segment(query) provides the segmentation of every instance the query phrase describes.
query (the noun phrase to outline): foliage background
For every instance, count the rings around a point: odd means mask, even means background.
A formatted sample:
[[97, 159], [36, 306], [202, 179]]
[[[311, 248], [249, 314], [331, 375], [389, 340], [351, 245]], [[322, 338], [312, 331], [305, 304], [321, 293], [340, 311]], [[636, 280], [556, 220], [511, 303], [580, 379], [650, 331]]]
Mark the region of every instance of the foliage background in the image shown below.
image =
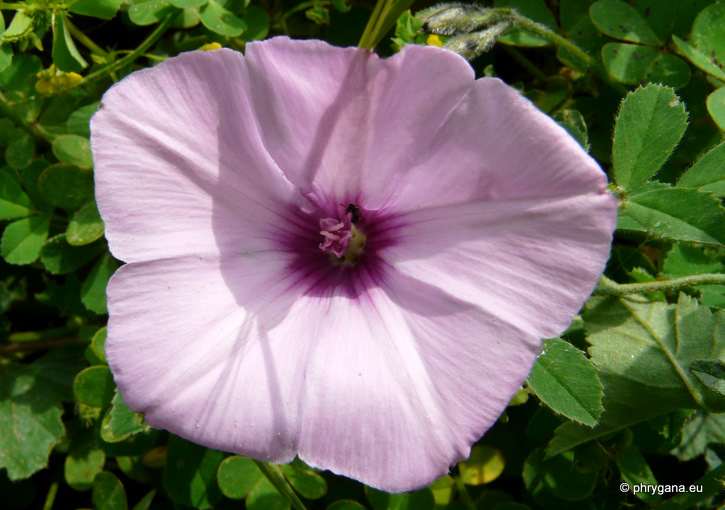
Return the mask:
[[[707, 0], [496, 0], [487, 5], [515, 24], [490, 51], [471, 61], [479, 76], [498, 76], [517, 88], [563, 125], [605, 168], [621, 205], [611, 261], [595, 295], [562, 338], [548, 340], [528, 382], [499, 421], [473, 449], [472, 457], [430, 487], [410, 494], [388, 495], [297, 462], [279, 469], [208, 449], [148, 427], [121, 402], [105, 360], [106, 283], [119, 264], [109, 255], [94, 198], [88, 122], [105, 90], [128, 73], [184, 51], [225, 46], [243, 51], [246, 42], [278, 34], [320, 38], [341, 46], [357, 44], [374, 7], [373, 1], [317, 0], [302, 2], [276, 0], [30, 0], [0, 3], [0, 216], [2, 223], [0, 275], [0, 508], [116, 509], [215, 508], [285, 509], [291, 502], [269, 479], [291, 486], [306, 507], [335, 509], [614, 508], [623, 506], [667, 508], [718, 508], [724, 503], [725, 409], [725, 216], [721, 201], [725, 195], [725, 2]], [[421, 33], [422, 21], [404, 12], [376, 50], [391, 55], [404, 43], [453, 45], [457, 39]], [[670, 485], [662, 494], [637, 494], [619, 489], [622, 482]], [[698, 483], [702, 492], [675, 494], [674, 489]], [[432, 2], [413, 2], [413, 15]]]

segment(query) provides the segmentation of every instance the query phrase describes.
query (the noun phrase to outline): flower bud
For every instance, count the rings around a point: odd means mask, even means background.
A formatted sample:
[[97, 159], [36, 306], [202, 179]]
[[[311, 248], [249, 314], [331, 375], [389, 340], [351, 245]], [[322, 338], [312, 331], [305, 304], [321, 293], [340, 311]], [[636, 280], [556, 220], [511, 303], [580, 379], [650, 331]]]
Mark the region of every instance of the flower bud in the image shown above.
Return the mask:
[[416, 17], [423, 22], [422, 30], [428, 34], [450, 36], [466, 34], [480, 27], [489, 21], [490, 14], [492, 10], [474, 5], [457, 3], [451, 3], [449, 4], [440, 4], [431, 8], [423, 10], [416, 14]]
[[511, 26], [511, 22], [505, 21], [496, 24], [482, 31], [472, 33], [463, 35], [450, 39], [443, 47], [455, 52], [467, 59], [471, 60], [490, 50], [503, 32]]

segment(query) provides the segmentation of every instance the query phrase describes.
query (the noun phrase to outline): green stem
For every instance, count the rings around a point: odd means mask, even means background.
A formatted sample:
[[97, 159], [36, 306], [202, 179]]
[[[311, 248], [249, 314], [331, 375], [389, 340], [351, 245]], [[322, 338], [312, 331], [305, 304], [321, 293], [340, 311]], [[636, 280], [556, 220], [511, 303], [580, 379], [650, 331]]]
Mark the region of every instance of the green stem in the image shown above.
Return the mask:
[[675, 290], [680, 288], [698, 285], [725, 285], [725, 274], [700, 274], [673, 279], [642, 283], [617, 284], [610, 279], [603, 276], [600, 280], [599, 285], [592, 295], [599, 296], [621, 296], [654, 292], [666, 292]]
[[51, 144], [53, 137], [39, 126], [31, 122], [19, 115], [14, 111], [5, 95], [0, 90], [0, 113], [3, 114], [29, 134], [41, 142]]
[[378, 0], [375, 6], [362, 35], [358, 45], [359, 47], [371, 50], [374, 48], [377, 43], [377, 34], [380, 25], [390, 7], [390, 0]]
[[627, 89], [622, 85], [612, 79], [600, 65], [585, 52], [567, 39], [552, 31], [545, 26], [518, 14], [515, 10], [502, 8], [494, 9], [495, 14], [499, 15], [504, 19], [509, 19], [519, 27], [540, 37], [555, 45], [557, 47], [568, 53], [583, 64], [601, 79], [610, 85], [614, 90], [623, 95], [627, 94]]
[[165, 32], [170, 26], [175, 16], [175, 14], [164, 19], [154, 31], [137, 48], [126, 56], [84, 77], [76, 86], [84, 85], [93, 81], [101, 78], [108, 74], [117, 71], [130, 64], [140, 56], [156, 42]]
[[92, 52], [97, 54], [107, 59], [110, 54], [104, 50], [88, 37], [80, 30], [76, 27], [66, 18], [65, 22], [68, 29], [71, 35], [79, 42], [87, 48]]
[[28, 7], [27, 6], [27, 5], [20, 3], [17, 2], [11, 3], [0, 2], [0, 9], [17, 10]]
[[320, 4], [324, 5], [329, 4], [329, 1], [309, 0], [310, 1], [303, 2], [294, 7], [281, 15], [279, 19], [282, 20], [286, 20], [290, 16], [295, 13], [300, 11], [312, 7], [316, 4]]
[[37, 331], [18, 332], [10, 334], [7, 338], [9, 342], [27, 342], [41, 340], [64, 337], [76, 333], [80, 329], [76, 326], [70, 326], [66, 327], [53, 328], [45, 330]]
[[457, 488], [463, 500], [465, 505], [470, 509], [475, 509], [476, 507], [475, 502], [474, 502], [460, 476], [454, 476], [453, 478], [455, 482]]
[[43, 510], [51, 510], [53, 506], [56, 496], [58, 490], [59, 484], [58, 480], [53, 480], [49, 488], [47, 496], [43, 506]]
[[254, 460], [255, 463], [260, 470], [270, 482], [276, 488], [278, 492], [286, 498], [293, 508], [297, 510], [306, 510], [305, 506], [294, 491], [284, 476], [280, 468], [275, 464]]
[[10, 354], [20, 352], [29, 352], [46, 350], [69, 345], [85, 345], [88, 343], [75, 337], [68, 337], [66, 338], [62, 338], [46, 340], [30, 341], [18, 342], [14, 343], [0, 344], [0, 355], [5, 354]]

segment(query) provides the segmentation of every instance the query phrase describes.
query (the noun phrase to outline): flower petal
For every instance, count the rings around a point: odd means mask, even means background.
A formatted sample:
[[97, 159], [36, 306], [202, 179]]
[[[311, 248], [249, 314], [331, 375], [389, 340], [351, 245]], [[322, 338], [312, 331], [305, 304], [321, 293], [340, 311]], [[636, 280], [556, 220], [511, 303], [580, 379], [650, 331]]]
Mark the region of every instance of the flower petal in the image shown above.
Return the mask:
[[369, 51], [357, 48], [335, 48], [319, 41], [292, 41], [282, 36], [265, 42], [249, 44], [246, 53], [255, 108], [265, 144], [271, 155], [292, 182], [318, 195], [320, 202], [345, 200], [354, 201], [369, 188], [371, 197], [387, 187], [394, 173], [405, 169], [416, 155], [409, 150], [412, 145], [425, 145], [451, 111], [462, 99], [473, 84], [474, 74], [467, 62], [455, 54], [438, 48], [409, 45], [391, 58], [380, 59]]
[[[310, 338], [314, 345], [307, 360], [299, 452], [301, 459], [310, 464], [357, 479], [373, 487], [392, 492], [408, 491], [423, 487], [448, 473], [449, 467], [469, 456], [470, 448], [497, 419], [526, 377], [539, 351], [540, 342], [477, 308], [444, 294], [435, 288], [396, 274], [390, 268], [379, 288], [371, 288], [357, 300], [336, 300], [331, 304], [320, 303], [317, 308], [324, 323]], [[289, 325], [290, 333], [296, 321], [292, 313], [281, 326]]]
[[392, 219], [386, 228], [396, 229], [395, 242], [377, 253], [387, 262], [403, 273], [434, 286], [465, 301], [478, 306], [528, 334], [541, 338], [555, 337], [566, 328], [592, 291], [608, 259], [613, 231], [616, 223], [616, 199], [605, 192], [580, 195], [492, 201], [486, 200], [421, 210]]
[[244, 240], [247, 250], [269, 246], [262, 238], [260, 225], [279, 224], [279, 215], [289, 214], [280, 204], [293, 202], [294, 189], [275, 166], [260, 141], [250, 108], [246, 71], [242, 55], [225, 49], [212, 52], [191, 52], [164, 62], [153, 68], [134, 73], [111, 88], [104, 96], [100, 109], [92, 120], [92, 147], [95, 161], [96, 195], [112, 253], [126, 262], [195, 254], [210, 254], [238, 250]]
[[603, 191], [608, 183], [606, 177], [598, 165], [564, 129], [518, 92], [497, 79], [483, 78], [477, 81], [467, 96], [450, 115], [432, 140], [414, 140], [409, 150], [417, 156], [409, 166], [395, 169], [389, 176], [380, 177], [388, 182], [387, 192], [381, 190], [378, 200], [390, 210], [405, 211], [478, 199], [491, 199], [540, 197]]
[[[109, 283], [110, 317], [107, 356], [123, 398], [132, 410], [142, 412], [150, 424], [207, 446], [275, 462], [287, 462], [297, 454], [310, 464], [348, 476], [387, 491], [409, 490], [427, 485], [469, 454], [470, 447], [495, 421], [526, 376], [539, 350], [539, 342], [487, 313], [388, 269], [378, 285], [360, 286], [358, 300], [331, 289], [324, 296], [275, 276], [284, 273], [285, 258], [256, 255], [241, 262], [192, 257], [125, 265]], [[228, 284], [231, 273], [239, 276], [233, 287]]]
[[282, 276], [288, 263], [286, 256], [267, 253], [229, 259], [190, 257], [124, 265], [112, 278], [108, 287], [109, 324], [106, 348], [108, 361], [125, 402], [134, 411], [143, 412], [148, 423], [209, 447], [238, 452], [257, 458], [286, 463], [294, 458], [299, 395], [304, 376], [303, 347], [294, 336], [271, 342], [264, 331], [280, 321], [298, 294]]

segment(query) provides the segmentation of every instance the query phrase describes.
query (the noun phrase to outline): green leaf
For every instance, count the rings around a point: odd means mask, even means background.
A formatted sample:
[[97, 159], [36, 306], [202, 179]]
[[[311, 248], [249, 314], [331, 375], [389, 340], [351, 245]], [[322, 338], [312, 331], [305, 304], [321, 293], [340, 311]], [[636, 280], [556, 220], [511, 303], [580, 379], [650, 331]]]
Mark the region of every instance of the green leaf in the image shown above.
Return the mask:
[[701, 455], [712, 457], [712, 446], [721, 444], [725, 444], [725, 414], [716, 414], [696, 411], [685, 426], [682, 443], [672, 452], [682, 461], [689, 461]]
[[242, 18], [247, 27], [243, 34], [243, 39], [246, 41], [260, 40], [266, 38], [268, 34], [270, 26], [270, 17], [266, 10], [256, 6], [249, 6]]
[[708, 56], [710, 61], [719, 67], [722, 72], [725, 61], [725, 4], [720, 3], [716, 3], [708, 6], [701, 10], [693, 24], [690, 39], [691, 43], [703, 54]]
[[90, 148], [90, 142], [88, 138], [72, 134], [70, 135], [60, 135], [53, 140], [52, 149], [54, 154], [60, 162], [71, 164], [83, 169], [90, 170], [93, 166], [93, 160]]
[[341, 12], [348, 12], [351, 10], [351, 6], [347, 4], [346, 0], [332, 0], [332, 3], [335, 9]]
[[219, 466], [217, 473], [217, 481], [223, 495], [231, 499], [242, 500], [265, 478], [263, 474], [256, 465], [253, 460], [239, 456], [231, 456], [223, 460]]
[[159, 22], [174, 12], [175, 8], [171, 6], [168, 0], [144, 0], [136, 3], [130, 6], [128, 10], [129, 17], [134, 24], [142, 26], [149, 25]]
[[21, 170], [29, 166], [32, 162], [35, 151], [35, 142], [33, 138], [26, 134], [24, 134], [13, 140], [11, 140], [5, 152], [5, 160], [10, 167], [16, 170]]
[[631, 93], [623, 100], [615, 125], [613, 153], [614, 176], [617, 184], [631, 191], [640, 187], [652, 177], [669, 157], [681, 138], [687, 126], [687, 114], [683, 104], [671, 88], [650, 84]]
[[52, 213], [53, 206], [49, 204], [43, 199], [38, 190], [38, 180], [40, 175], [50, 164], [45, 160], [40, 158], [34, 160], [30, 165], [22, 170], [20, 174], [22, 185], [32, 202], [38, 210], [48, 213]]
[[603, 411], [601, 401], [603, 393], [602, 386], [596, 374], [596, 369], [584, 353], [567, 342], [560, 339], [544, 340], [544, 345], [527, 381], [529, 386], [540, 399], [555, 412], [563, 415], [569, 419], [593, 427]]
[[300, 462], [289, 464], [282, 466], [282, 470], [285, 476], [294, 489], [301, 495], [306, 498], [312, 500], [322, 498], [327, 492], [327, 484], [324, 478], [307, 466]]
[[26, 478], [47, 466], [48, 458], [54, 446], [58, 443], [65, 432], [61, 418], [63, 411], [58, 393], [54, 391], [47, 391], [48, 385], [39, 380], [40, 371], [33, 364], [25, 365], [5, 363], [0, 371], [0, 431], [0, 468], [6, 468], [9, 480], [18, 480]]
[[101, 253], [104, 249], [104, 245], [99, 243], [80, 247], [69, 245], [66, 240], [66, 234], [60, 234], [47, 240], [40, 252], [40, 258], [48, 271], [52, 274], [67, 274], [84, 265]]
[[25, 217], [35, 213], [35, 208], [27, 194], [22, 189], [14, 172], [4, 169], [0, 170], [0, 220], [5, 220]]
[[115, 17], [123, 1], [124, 0], [75, 0], [70, 6], [69, 11], [74, 13], [97, 18], [109, 20]]
[[685, 172], [677, 183], [676, 187], [681, 188], [696, 188], [701, 191], [709, 191], [719, 198], [725, 197], [725, 141], [708, 152], [691, 167]]
[[100, 217], [95, 200], [91, 200], [74, 213], [70, 220], [66, 234], [68, 243], [75, 246], [80, 246], [88, 244], [102, 237], [104, 232], [104, 225]]
[[122, 441], [139, 433], [148, 431], [150, 428], [145, 422], [142, 413], [135, 413], [129, 409], [123, 401], [121, 396], [117, 389], [116, 389], [111, 403], [112, 407], [104, 417], [101, 427], [101, 437], [104, 441], [112, 443]]
[[359, 503], [353, 500], [348, 500], [342, 499], [338, 500], [326, 507], [326, 510], [365, 510], [365, 507]]
[[11, 264], [22, 265], [29, 264], [35, 261], [39, 256], [42, 248], [48, 236], [50, 225], [50, 217], [43, 215], [38, 215], [16, 221], [8, 225], [3, 233], [2, 240], [0, 244], [0, 252], [5, 261]]
[[593, 429], [569, 422], [557, 427], [554, 438], [547, 447], [547, 456], [553, 456], [580, 444], [678, 409], [708, 408], [720, 412], [725, 411], [725, 399], [702, 384], [689, 370], [690, 364], [699, 359], [722, 359], [725, 355], [725, 309], [713, 314], [708, 307], [699, 306], [696, 300], [680, 293], [678, 304], [649, 303], [637, 297], [614, 299], [591, 299], [583, 316], [588, 334], [587, 339], [591, 345], [589, 352], [592, 360], [599, 369], [599, 377], [604, 387], [604, 412], [600, 418], [600, 424]]
[[224, 456], [222, 452], [206, 448], [172, 435], [169, 439], [167, 460], [163, 472], [163, 485], [172, 500], [177, 504], [199, 508], [208, 508], [219, 502], [223, 497], [216, 480], [217, 470]]
[[579, 111], [571, 109], [563, 109], [556, 112], [553, 117], [559, 124], [567, 130], [572, 137], [576, 139], [583, 148], [588, 152], [589, 148], [587, 126], [583, 116]]
[[[646, 460], [639, 451], [633, 444], [629, 444], [623, 453], [617, 460], [617, 466], [619, 469], [623, 480], [633, 486], [639, 484], [645, 484], [653, 486], [657, 485], [657, 481], [654, 476]], [[661, 496], [657, 494], [651, 494], [644, 491], [636, 492], [636, 496], [646, 503], [654, 504], [660, 501]]]
[[489, 446], [481, 445], [474, 445], [471, 451], [471, 454], [468, 459], [459, 463], [458, 465], [461, 481], [467, 485], [471, 485], [475, 486], [489, 483], [497, 479], [502, 473], [504, 469], [505, 460], [500, 450]]
[[608, 73], [619, 82], [631, 85], [637, 84], [643, 81], [645, 75], [655, 61], [658, 54], [657, 49], [652, 47], [625, 43], [608, 43], [603, 46], [601, 53], [604, 66]]
[[528, 491], [540, 502], [550, 501], [543, 507], [550, 508], [560, 508], [564, 506], [561, 500], [570, 501], [582, 501], [591, 495], [594, 490], [599, 475], [597, 471], [584, 472], [576, 468], [574, 455], [572, 451], [565, 452], [552, 458], [545, 458], [543, 450], [537, 448], [526, 458], [523, 468], [522, 477]]
[[373, 510], [433, 510], [435, 503], [431, 490], [425, 489], [409, 493], [391, 494], [365, 486], [365, 494]]
[[81, 301], [88, 310], [98, 314], [107, 314], [106, 293], [106, 289], [108, 281], [118, 267], [116, 262], [109, 254], [105, 254], [95, 265], [84, 282], [81, 289]]
[[1, 41], [4, 43], [17, 42], [27, 37], [33, 33], [33, 18], [26, 14], [24, 10], [17, 10], [10, 24], [2, 35]]
[[36, 80], [36, 75], [43, 67], [41, 60], [36, 55], [17, 54], [13, 60], [13, 64], [0, 73], [0, 87], [6, 91], [11, 91], [25, 93], [29, 95], [35, 93], [34, 88]]
[[707, 99], [707, 107], [710, 114], [713, 119], [721, 130], [725, 132], [725, 87], [721, 87], [710, 94]]
[[720, 205], [720, 201], [711, 194], [688, 188], [673, 188], [662, 185], [645, 187], [627, 199], [621, 206], [618, 228], [624, 231], [637, 231], [647, 233], [651, 238], [678, 241], [684, 241], [725, 246], [725, 211]]
[[[519, 14], [545, 26], [556, 33], [559, 31], [554, 17], [547, 5], [543, 0], [494, 0], [494, 6], [498, 8], [508, 8], [515, 9]], [[508, 34], [500, 38], [500, 41], [514, 45], [532, 47], [545, 46], [551, 43], [546, 40], [520, 29], [514, 29], [507, 32]]]
[[156, 494], [156, 489], [153, 489], [149, 492], [134, 506], [132, 510], [149, 510], [151, 504]]
[[8, 67], [9, 67], [12, 62], [13, 55], [12, 46], [8, 43], [2, 43], [0, 46], [0, 72]]
[[82, 169], [74, 165], [60, 163], [49, 166], [45, 169], [38, 179], [38, 190], [44, 199], [51, 204], [67, 210], [75, 210], [93, 197], [93, 175], [91, 171]]
[[242, 34], [247, 27], [246, 23], [234, 14], [223, 7], [215, 0], [208, 0], [208, 3], [201, 9], [200, 13], [201, 21], [206, 28], [221, 35], [231, 37], [236, 37]]
[[114, 395], [115, 386], [111, 372], [107, 366], [97, 365], [85, 369], [76, 376], [73, 387], [74, 394], [78, 402], [93, 407], [105, 408], [111, 401]]
[[92, 500], [95, 510], [128, 510], [128, 505], [125, 490], [120, 480], [113, 474], [109, 472], [101, 472], [96, 477], [93, 484]]
[[681, 14], [679, 11], [683, 8], [683, 4], [689, 4], [680, 0], [627, 0], [628, 5], [632, 5], [647, 24], [658, 37], [660, 41], [667, 41], [673, 30], [673, 26]]
[[185, 8], [191, 8], [200, 7], [206, 4], [208, 0], [170, 0], [171, 5], [175, 6], [175, 7], [184, 9]]
[[594, 0], [560, 0], [560, 22], [563, 32], [572, 38], [590, 35], [594, 35], [598, 33], [589, 16], [589, 8]]
[[725, 362], [718, 360], [697, 360], [689, 366], [690, 372], [697, 377], [702, 384], [711, 390], [725, 396]]
[[98, 109], [101, 102], [97, 101], [77, 109], [67, 118], [66, 125], [69, 134], [73, 134], [89, 138], [90, 136], [90, 120], [92, 116]]
[[67, 27], [64, 15], [57, 12], [53, 14], [53, 43], [52, 54], [53, 62], [60, 71], [71, 72], [79, 72], [88, 65], [79, 52], [75, 45]]
[[599, 0], [592, 5], [589, 11], [592, 22], [603, 33], [617, 39], [638, 43], [658, 45], [662, 43], [646, 22], [633, 7], [621, 0]]
[[679, 57], [670, 53], [666, 53], [659, 56], [652, 62], [644, 77], [644, 81], [653, 83], [657, 83], [676, 88], [680, 88], [685, 86], [689, 82], [691, 75], [690, 67]]
[[95, 430], [82, 429], [72, 436], [72, 447], [65, 461], [64, 471], [65, 479], [69, 486], [76, 490], [81, 491], [87, 490], [92, 488], [95, 477], [102, 471], [105, 463], [105, 453], [97, 446], [96, 434]]
[[107, 363], [107, 360], [105, 350], [105, 342], [107, 338], [107, 328], [108, 327], [104, 326], [97, 331], [94, 335], [91, 341], [91, 347], [94, 353], [103, 363]]
[[719, 67], [719, 63], [702, 52], [697, 48], [686, 42], [675, 35], [673, 35], [673, 39], [678, 49], [696, 66], [707, 73], [721, 80], [725, 80], [725, 71]]

